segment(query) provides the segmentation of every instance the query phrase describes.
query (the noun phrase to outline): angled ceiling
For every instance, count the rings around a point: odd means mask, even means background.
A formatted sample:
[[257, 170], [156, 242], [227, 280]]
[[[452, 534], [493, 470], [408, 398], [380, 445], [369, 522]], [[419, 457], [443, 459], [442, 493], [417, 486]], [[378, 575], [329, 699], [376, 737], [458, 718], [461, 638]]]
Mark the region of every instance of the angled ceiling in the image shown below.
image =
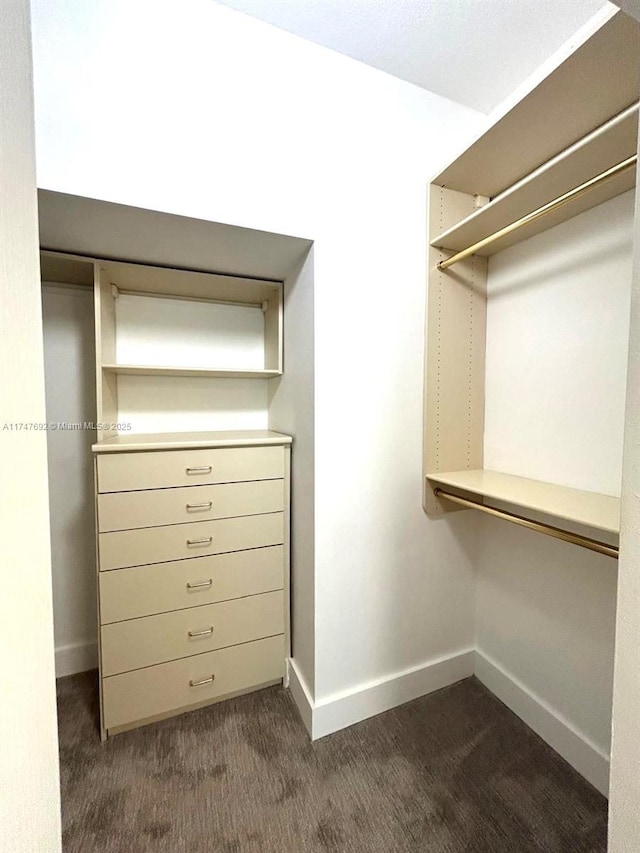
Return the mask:
[[223, 4], [314, 42], [349, 56], [406, 81], [487, 114], [515, 90], [519, 85], [596, 13], [609, 4], [604, 0], [218, 0]]

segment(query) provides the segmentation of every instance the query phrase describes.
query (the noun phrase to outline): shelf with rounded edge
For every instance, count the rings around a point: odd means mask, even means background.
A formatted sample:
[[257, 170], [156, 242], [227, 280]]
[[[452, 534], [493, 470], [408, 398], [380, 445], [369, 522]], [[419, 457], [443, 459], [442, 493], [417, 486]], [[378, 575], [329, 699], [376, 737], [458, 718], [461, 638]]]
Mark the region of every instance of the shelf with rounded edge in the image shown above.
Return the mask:
[[566, 521], [586, 526], [612, 534], [619, 533], [620, 517], [620, 501], [618, 497], [572, 488], [519, 476], [487, 470], [462, 470], [462, 471], [427, 473], [427, 478], [434, 486], [454, 488], [464, 496], [471, 495], [503, 502], [529, 512], [537, 512]]

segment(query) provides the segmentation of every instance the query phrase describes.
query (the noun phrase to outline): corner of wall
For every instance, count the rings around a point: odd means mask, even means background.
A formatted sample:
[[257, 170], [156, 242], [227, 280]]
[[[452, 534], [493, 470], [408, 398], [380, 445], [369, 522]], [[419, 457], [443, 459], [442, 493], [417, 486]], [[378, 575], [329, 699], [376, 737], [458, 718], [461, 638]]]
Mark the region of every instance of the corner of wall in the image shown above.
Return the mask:
[[425, 662], [416, 666], [358, 686], [350, 690], [329, 696], [319, 701], [314, 700], [302, 673], [294, 660], [289, 661], [290, 689], [303, 721], [312, 740], [317, 740], [340, 730], [446, 687], [471, 676], [474, 668], [474, 650], [466, 649], [451, 655]]
[[528, 689], [524, 684], [479, 649], [476, 649], [474, 675], [500, 700], [605, 796], [609, 793], [609, 758], [584, 733], [580, 731], [541, 698]]
[[87, 671], [98, 668], [98, 656], [97, 641], [80, 641], [56, 647], [55, 652], [55, 671], [56, 679]]

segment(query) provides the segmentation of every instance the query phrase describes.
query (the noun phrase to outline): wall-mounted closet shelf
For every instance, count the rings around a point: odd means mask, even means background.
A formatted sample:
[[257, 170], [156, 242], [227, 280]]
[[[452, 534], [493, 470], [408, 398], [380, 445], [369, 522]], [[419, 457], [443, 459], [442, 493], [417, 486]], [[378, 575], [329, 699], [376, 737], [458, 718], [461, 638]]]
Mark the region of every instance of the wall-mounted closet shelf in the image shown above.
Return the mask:
[[493, 198], [551, 159], [636, 102], [640, 88], [640, 31], [635, 21], [622, 13], [617, 13], [500, 119], [437, 176], [433, 182], [439, 186]]
[[[456, 252], [461, 251], [486, 239], [525, 216], [635, 155], [637, 146], [639, 104], [630, 107], [543, 165], [485, 205], [435, 237], [431, 242], [432, 246]], [[635, 184], [635, 168], [628, 168], [534, 221], [488, 245], [474, 250], [477, 254], [488, 256], [561, 223], [632, 188]]]
[[282, 283], [216, 274], [204, 273], [108, 261], [100, 261], [102, 269], [107, 273], [111, 283], [121, 292], [159, 297], [178, 298], [252, 305], [258, 305], [278, 295]]
[[428, 481], [447, 490], [452, 488], [468, 495], [474, 495], [516, 506], [524, 511], [540, 512], [563, 521], [582, 525], [614, 534], [619, 533], [620, 515], [620, 500], [616, 497], [571, 488], [513, 475], [486, 470], [464, 470], [460, 471], [431, 473], [427, 474]]
[[570, 532], [549, 524], [537, 522], [517, 514], [495, 508], [482, 502], [466, 499], [437, 487], [435, 491], [435, 496], [467, 509], [473, 509], [489, 515], [546, 535], [587, 549], [603, 555], [618, 559], [619, 551], [617, 546], [610, 545], [594, 539]]
[[272, 378], [283, 374], [281, 370], [255, 369], [214, 369], [195, 367], [170, 367], [143, 365], [110, 364], [102, 364], [102, 370], [108, 373], [122, 375], [167, 376], [218, 378]]
[[484, 448], [485, 410], [485, 373], [489, 256], [556, 226], [631, 189], [636, 183], [640, 79], [640, 26], [622, 13], [616, 13], [430, 182], [429, 197], [429, 246], [427, 287], [423, 477], [423, 505], [428, 515], [435, 516], [462, 509], [436, 491], [461, 490], [464, 498], [476, 495], [510, 503], [523, 509], [613, 533], [618, 530], [618, 499], [485, 471]]
[[[283, 283], [208, 273], [200, 273], [112, 261], [87, 261], [94, 278], [96, 329], [97, 407], [102, 416], [99, 420], [98, 439], [113, 436], [120, 411], [129, 403], [135, 413], [138, 400], [152, 401], [153, 411], [170, 412], [175, 399], [180, 399], [180, 418], [188, 411], [199, 410], [198, 389], [181, 379], [191, 378], [237, 380], [274, 378], [283, 374]], [[79, 259], [53, 258], [47, 259], [48, 264], [78, 263]], [[134, 376], [139, 385], [132, 391]], [[136, 430], [136, 419], [128, 415]], [[157, 419], [150, 422], [146, 429], [155, 425]]]
[[237, 430], [231, 431], [156, 433], [122, 433], [100, 441], [92, 446], [92, 450], [97, 453], [103, 453], [132, 451], [171, 450], [176, 449], [234, 447], [280, 445], [292, 444], [292, 437], [270, 430]]

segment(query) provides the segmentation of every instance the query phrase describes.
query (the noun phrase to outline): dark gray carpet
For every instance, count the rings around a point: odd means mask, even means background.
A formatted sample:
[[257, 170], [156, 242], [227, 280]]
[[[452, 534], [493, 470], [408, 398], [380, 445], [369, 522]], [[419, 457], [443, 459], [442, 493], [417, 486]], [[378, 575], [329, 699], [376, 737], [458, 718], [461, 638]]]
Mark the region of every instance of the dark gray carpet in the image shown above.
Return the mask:
[[606, 850], [606, 800], [473, 678], [310, 744], [291, 697], [281, 688], [271, 688], [125, 734], [100, 744], [97, 728], [96, 673], [65, 678], [58, 682], [64, 841], [65, 853], [144, 853], [306, 853], [336, 851], [359, 853], [522, 853], [533, 851], [592, 853]]

